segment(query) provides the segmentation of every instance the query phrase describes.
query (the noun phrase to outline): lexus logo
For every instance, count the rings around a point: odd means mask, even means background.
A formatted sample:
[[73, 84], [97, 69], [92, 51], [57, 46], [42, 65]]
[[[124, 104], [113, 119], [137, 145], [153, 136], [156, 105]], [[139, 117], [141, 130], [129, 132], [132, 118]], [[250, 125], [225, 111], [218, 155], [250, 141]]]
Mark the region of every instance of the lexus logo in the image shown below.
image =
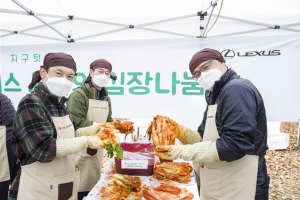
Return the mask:
[[240, 57], [244, 57], [265, 56], [280, 56], [281, 54], [280, 50], [260, 50], [252, 51], [240, 52], [238, 51], [237, 53], [234, 51], [230, 49], [226, 49], [221, 52], [222, 56], [226, 59], [230, 59], [236, 56]]
[[226, 59], [230, 59], [234, 57], [235, 56], [235, 52], [233, 50], [229, 49], [226, 49], [221, 52], [222, 56]]

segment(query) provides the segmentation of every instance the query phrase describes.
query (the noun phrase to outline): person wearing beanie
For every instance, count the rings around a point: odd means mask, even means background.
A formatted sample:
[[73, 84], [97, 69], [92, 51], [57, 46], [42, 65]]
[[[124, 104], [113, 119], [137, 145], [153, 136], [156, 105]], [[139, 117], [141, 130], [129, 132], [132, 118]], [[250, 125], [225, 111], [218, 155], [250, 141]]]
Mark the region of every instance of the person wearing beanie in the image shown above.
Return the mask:
[[[106, 88], [105, 88], [111, 79], [115, 81], [117, 77], [111, 75], [112, 67], [111, 63], [104, 59], [97, 59], [90, 64], [90, 68], [89, 75], [83, 84], [74, 90], [71, 94], [67, 103], [68, 108], [76, 126], [81, 128], [83, 127], [94, 126], [96, 127], [98, 123], [113, 122], [111, 101]], [[103, 149], [97, 150], [87, 148], [76, 154], [76, 163], [81, 170], [81, 176], [78, 196], [78, 200], [82, 200], [89, 192], [99, 180], [101, 173], [103, 153]], [[99, 163], [96, 166], [95, 163]]]
[[226, 67], [224, 58], [217, 50], [206, 48], [193, 55], [189, 64], [190, 71], [196, 81], [206, 90], [205, 94], [207, 105], [202, 122], [196, 132], [182, 125], [180, 131], [179, 139], [183, 145], [176, 145], [160, 146], [156, 147], [156, 153], [160, 158], [172, 160], [180, 158], [186, 160], [193, 161], [196, 175], [200, 189], [200, 200], [217, 199], [230, 200], [234, 199], [253, 200], [267, 200], [270, 180], [267, 171], [266, 161], [264, 157], [267, 149], [267, 124], [266, 113], [263, 98], [257, 89], [249, 80], [240, 78], [234, 70]]
[[15, 199], [28, 200], [36, 199], [61, 200], [77, 200], [77, 194], [79, 185], [80, 173], [75, 164], [75, 153], [87, 148], [98, 149], [103, 148], [103, 143], [97, 136], [93, 135], [94, 131], [91, 127], [75, 129], [65, 104], [68, 99], [65, 97], [71, 89], [73, 84], [73, 79], [76, 73], [76, 64], [71, 55], [60, 52], [58, 53], [49, 53], [44, 57], [43, 66], [33, 74], [32, 81], [29, 85], [29, 89], [34, 88], [33, 92], [28, 94], [20, 100], [16, 113], [11, 138], [11, 145], [21, 167], [14, 180], [9, 192], [9, 200]]

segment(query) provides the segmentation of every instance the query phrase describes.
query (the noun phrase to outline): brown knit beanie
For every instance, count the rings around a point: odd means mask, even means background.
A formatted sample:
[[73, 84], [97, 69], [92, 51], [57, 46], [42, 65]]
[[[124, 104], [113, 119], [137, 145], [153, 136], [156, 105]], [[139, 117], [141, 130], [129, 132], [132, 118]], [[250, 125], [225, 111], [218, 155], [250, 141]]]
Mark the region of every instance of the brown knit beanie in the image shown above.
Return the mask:
[[209, 60], [217, 60], [221, 62], [225, 62], [224, 58], [223, 57], [219, 51], [212, 49], [206, 48], [194, 54], [190, 61], [189, 66], [189, 67], [191, 74], [193, 74], [195, 69], [202, 63]]
[[[62, 52], [57, 52], [59, 53], [49, 53], [44, 57], [43, 66], [40, 67], [46, 69], [48, 69], [51, 67], [58, 66], [62, 66], [67, 67], [71, 69], [76, 73], [77, 70], [75, 61], [72, 56]], [[41, 80], [40, 74], [38, 69], [37, 71], [35, 71], [32, 77], [32, 81], [31, 82], [28, 86], [29, 89], [32, 89], [35, 85], [37, 83]]]
[[[111, 72], [112, 71], [112, 67], [111, 63], [104, 59], [98, 59], [94, 61], [90, 64], [90, 69], [94, 70], [98, 68], [102, 68], [107, 69]], [[88, 82], [91, 80], [91, 76], [89, 75], [86, 80], [85, 82], [87, 83]], [[117, 76], [114, 76], [110, 75], [110, 77], [111, 79], [116, 80], [117, 78]]]

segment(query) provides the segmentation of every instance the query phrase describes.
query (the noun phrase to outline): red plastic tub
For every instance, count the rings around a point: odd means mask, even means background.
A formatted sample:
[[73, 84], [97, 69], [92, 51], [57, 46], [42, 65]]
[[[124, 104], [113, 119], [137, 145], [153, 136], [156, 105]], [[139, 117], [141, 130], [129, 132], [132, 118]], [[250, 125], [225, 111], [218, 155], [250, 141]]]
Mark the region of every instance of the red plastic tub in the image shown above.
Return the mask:
[[127, 143], [125, 142], [120, 144], [123, 150], [123, 157], [124, 158], [120, 159], [115, 158], [116, 172], [120, 174], [124, 174], [142, 176], [150, 176], [153, 174], [153, 170], [155, 159], [155, 154], [154, 149], [152, 143]]

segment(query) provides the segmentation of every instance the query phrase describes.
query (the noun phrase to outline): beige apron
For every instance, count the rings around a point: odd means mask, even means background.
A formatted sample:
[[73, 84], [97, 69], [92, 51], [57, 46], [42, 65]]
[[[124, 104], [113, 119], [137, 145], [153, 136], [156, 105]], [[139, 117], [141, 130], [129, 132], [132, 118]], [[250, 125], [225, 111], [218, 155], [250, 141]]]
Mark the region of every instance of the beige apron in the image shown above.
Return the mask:
[[[103, 149], [97, 150], [88, 148], [81, 151], [76, 154], [76, 165], [79, 166], [81, 175], [80, 181], [79, 192], [83, 192], [90, 191], [98, 181], [100, 179], [101, 169], [102, 167]], [[97, 123], [102, 123], [107, 121], [109, 111], [108, 102], [99, 100], [89, 99], [89, 108], [87, 114], [87, 120], [96, 122]]]
[[[77, 195], [79, 184], [79, 171], [75, 172], [75, 153], [61, 158], [56, 158], [52, 161], [48, 163], [41, 163], [37, 161], [31, 164], [22, 166], [22, 171], [20, 179], [20, 184], [18, 194], [18, 199], [21, 200], [77, 200]], [[63, 117], [52, 117], [54, 123], [56, 128], [57, 134], [57, 138], [74, 138], [75, 134], [74, 128], [72, 123], [68, 115]]]
[[[4, 125], [0, 125], [0, 162], [1, 160], [0, 165], [0, 182], [2, 182], [10, 180], [10, 176], [9, 167], [7, 151], [6, 146], [6, 126]], [[3, 118], [2, 120], [4, 120]]]
[[[258, 156], [254, 155], [247, 155], [242, 158], [238, 160], [232, 162], [220, 161], [216, 161], [212, 163], [200, 163], [200, 175], [201, 179], [200, 196], [200, 200], [231, 200], [235, 199], [240, 200], [251, 200], [255, 199], [256, 186], [258, 166]], [[203, 141], [215, 141], [219, 137], [216, 125], [215, 118], [217, 108], [216, 104], [208, 107], [207, 117], [206, 122], [204, 134]]]

